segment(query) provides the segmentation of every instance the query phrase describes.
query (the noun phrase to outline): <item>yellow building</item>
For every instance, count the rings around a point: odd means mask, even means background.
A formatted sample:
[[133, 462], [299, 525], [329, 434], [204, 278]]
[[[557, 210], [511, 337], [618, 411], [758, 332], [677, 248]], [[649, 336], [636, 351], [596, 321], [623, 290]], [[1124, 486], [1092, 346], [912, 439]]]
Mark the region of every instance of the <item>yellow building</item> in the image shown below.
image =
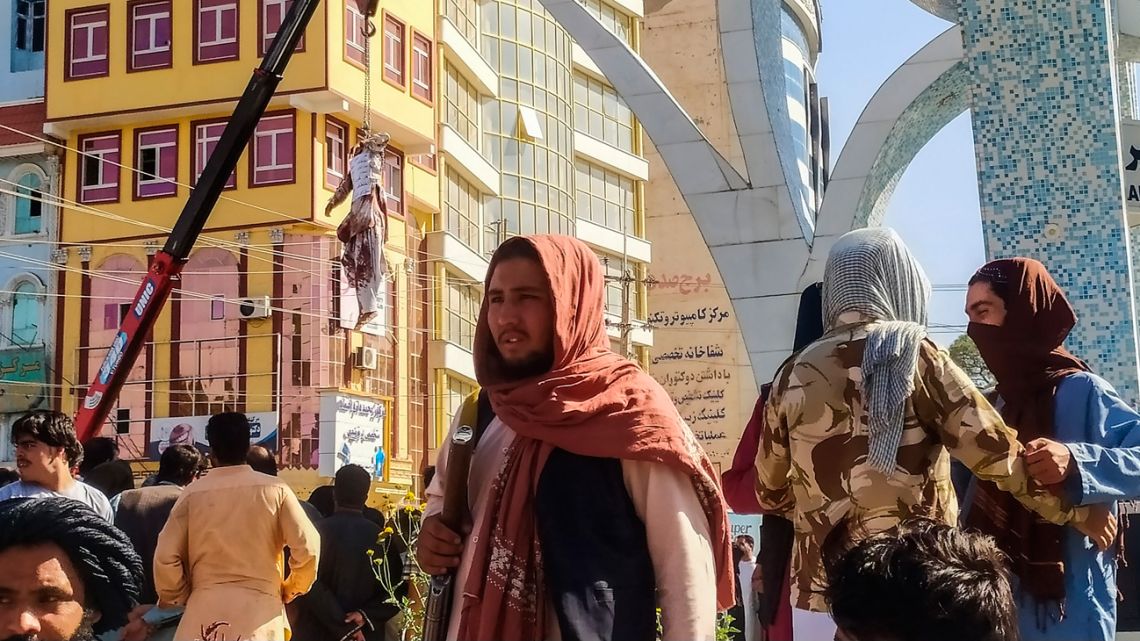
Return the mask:
[[[441, 210], [427, 245], [432, 259], [437, 304], [429, 353], [435, 429], [428, 434], [428, 450], [437, 448], [459, 405], [476, 383], [470, 349], [489, 255], [509, 235], [535, 233], [573, 233], [593, 247], [606, 264], [608, 321], [615, 349], [645, 361], [653, 333], [647, 328], [644, 286], [651, 247], [645, 239], [644, 185], [649, 168], [642, 156], [642, 135], [638, 123], [596, 66], [536, 0], [439, 0], [438, 42], [441, 46], [439, 131]], [[636, 50], [643, 8], [641, 0], [579, 0]]]
[[[376, 20], [377, 33], [366, 46], [354, 0], [321, 1], [269, 107], [213, 215], [103, 432], [117, 436], [127, 458], [150, 459], [189, 428], [198, 437], [203, 417], [221, 410], [241, 410], [261, 420], [262, 439], [277, 446], [285, 474], [304, 496], [336, 454], [320, 444], [323, 433], [346, 430], [337, 407], [384, 425], [382, 479], [393, 491], [417, 482], [430, 432], [427, 369], [430, 277], [425, 240], [441, 207], [436, 164], [437, 22], [433, 3], [384, 0]], [[145, 0], [95, 5], [89, 0], [56, 0], [48, 4], [46, 132], [65, 143], [60, 249], [54, 257], [59, 267], [59, 345], [56, 369], [66, 381], [60, 407], [72, 412], [96, 370], [152, 254], [163, 244], [249, 78], [275, 33], [290, 0]], [[390, 276], [384, 317], [363, 332], [354, 331], [355, 298], [341, 286], [335, 227], [347, 212], [347, 203], [326, 216], [324, 206], [347, 169], [347, 158], [364, 116], [366, 85], [371, 85], [371, 129], [391, 133], [392, 145], [385, 172], [389, 233], [385, 249]]]

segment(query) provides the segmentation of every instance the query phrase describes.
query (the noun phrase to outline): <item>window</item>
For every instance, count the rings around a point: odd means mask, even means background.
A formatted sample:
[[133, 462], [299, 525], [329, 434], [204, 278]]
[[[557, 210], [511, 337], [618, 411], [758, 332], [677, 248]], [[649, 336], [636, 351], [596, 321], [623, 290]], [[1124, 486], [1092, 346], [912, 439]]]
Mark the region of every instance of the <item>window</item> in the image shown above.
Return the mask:
[[576, 73], [574, 93], [575, 108], [574, 121], [576, 130], [627, 152], [633, 153], [633, 115], [631, 110], [621, 99], [613, 88], [603, 82], [581, 73]]
[[[294, 0], [262, 0], [259, 23], [260, 45], [259, 55], [264, 56], [268, 51], [282, 23], [286, 13]], [[297, 43], [295, 51], [304, 51], [304, 40], [303, 36]]]
[[104, 305], [104, 329], [109, 330], [118, 329], [130, 310], [131, 303], [110, 303]]
[[422, 168], [434, 173], [437, 171], [437, 155], [434, 153], [427, 153], [407, 157], [407, 161]]
[[109, 69], [108, 58], [108, 7], [94, 9], [86, 8], [67, 11], [67, 21], [69, 33], [66, 56], [67, 60], [67, 79], [75, 79], [104, 76], [108, 74]]
[[130, 5], [131, 25], [129, 36], [130, 70], [140, 70], [170, 67], [172, 59], [171, 46], [171, 2], [167, 0], [159, 2], [141, 2]]
[[446, 288], [446, 300], [445, 311], [446, 315], [444, 339], [468, 350], [473, 350], [474, 334], [480, 307], [480, 298], [479, 291], [473, 283], [450, 272], [445, 272]]
[[197, 0], [195, 31], [195, 63], [206, 63], [237, 59], [239, 55], [238, 24], [238, 7], [237, 0]]
[[404, 23], [389, 15], [384, 15], [384, 45], [383, 56], [384, 78], [389, 81], [403, 87], [405, 86], [405, 54], [404, 37], [405, 27]]
[[177, 127], [167, 127], [162, 129], [137, 130], [135, 138], [136, 144], [135, 166], [138, 171], [135, 175], [135, 198], [144, 198], [177, 195], [177, 143], [178, 131]]
[[225, 304], [224, 295], [215, 295], [211, 300], [211, 320], [224, 320], [225, 316]]
[[433, 68], [432, 41], [416, 32], [413, 36], [412, 61], [413, 68], [412, 85], [412, 91], [413, 95], [429, 102], [433, 100], [433, 90], [432, 86], [433, 74]]
[[81, 158], [79, 200], [84, 203], [112, 202], [119, 200], [120, 133], [82, 136], [79, 143]]
[[16, 0], [15, 9], [14, 41], [16, 50], [31, 52], [44, 52], [45, 22], [45, 0]]
[[388, 213], [403, 214], [403, 193], [404, 189], [403, 180], [403, 154], [388, 147], [386, 151], [384, 162], [383, 183], [386, 197]]
[[10, 68], [12, 72], [30, 71], [43, 68], [45, 35], [45, 12], [46, 0], [14, 0], [13, 32]]
[[[622, 280], [623, 274], [621, 257], [599, 253], [598, 257], [602, 263], [605, 280], [605, 312], [620, 318], [622, 314], [622, 291], [623, 285]], [[631, 288], [629, 299], [631, 309], [634, 304], [636, 295]], [[628, 263], [628, 268], [632, 271], [634, 267], [632, 263]]]
[[480, 32], [478, 10], [478, 0], [445, 0], [444, 13], [459, 30], [468, 41], [478, 50], [479, 46], [479, 36]]
[[26, 173], [17, 182], [15, 209], [14, 234], [36, 234], [41, 232], [43, 204], [40, 200], [43, 198], [41, 177], [34, 173]]
[[345, 0], [345, 57], [349, 60], [363, 66], [365, 62], [365, 49], [366, 37], [363, 32], [365, 25], [365, 18], [356, 5], [355, 0]]
[[632, 235], [636, 234], [635, 219], [636, 203], [634, 185], [632, 180], [621, 175], [578, 160], [575, 166], [576, 170], [576, 192], [575, 205], [577, 218], [589, 221], [616, 231]]
[[42, 307], [41, 297], [37, 294], [37, 288], [32, 282], [24, 281], [15, 287], [13, 294], [12, 305], [11, 342], [16, 345], [28, 346], [40, 339], [39, 328], [41, 323]]
[[632, 46], [633, 42], [632, 36], [633, 30], [631, 17], [618, 10], [601, 0], [577, 0], [609, 30]]
[[[215, 122], [193, 123], [194, 145], [192, 153], [192, 159], [194, 170], [191, 184], [195, 185], [203, 172], [209, 157], [219, 141], [226, 126], [226, 121], [215, 121]], [[236, 188], [236, 168], [226, 183], [225, 188], [230, 189]]]
[[448, 63], [445, 68], [444, 105], [443, 120], [476, 150], [481, 149], [480, 123], [481, 119], [481, 100], [477, 90], [454, 65]]
[[115, 421], [116, 434], [130, 434], [131, 412], [130, 408], [116, 408], [116, 414]]
[[453, 376], [446, 376], [447, 392], [447, 403], [445, 407], [445, 411], [447, 424], [443, 429], [444, 433], [452, 423], [462, 404], [465, 399], [475, 392], [475, 386]]
[[446, 172], [446, 196], [444, 204], [445, 218], [443, 229], [450, 233], [474, 251], [479, 252], [480, 227], [482, 203], [481, 193], [471, 183], [449, 168]]
[[325, 156], [326, 183], [332, 186], [338, 185], [345, 175], [347, 159], [346, 141], [348, 137], [348, 126], [330, 117], [326, 117]]
[[251, 186], [258, 186], [294, 182], [295, 137], [294, 126], [294, 113], [263, 116], [255, 131], [253, 141]]

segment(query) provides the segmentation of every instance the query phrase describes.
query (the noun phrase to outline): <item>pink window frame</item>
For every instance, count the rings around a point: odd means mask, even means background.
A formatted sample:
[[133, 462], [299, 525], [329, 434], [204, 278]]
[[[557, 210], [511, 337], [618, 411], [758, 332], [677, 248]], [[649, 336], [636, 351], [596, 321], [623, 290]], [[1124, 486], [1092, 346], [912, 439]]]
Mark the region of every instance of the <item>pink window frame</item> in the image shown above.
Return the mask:
[[[250, 167], [250, 186], [255, 187], [293, 183], [296, 179], [296, 149], [297, 145], [295, 111], [264, 114], [250, 141], [251, 154]], [[273, 134], [274, 166], [264, 166], [259, 149], [259, 143], [266, 135], [266, 128]], [[279, 140], [281, 136], [289, 136], [292, 141], [287, 153], [289, 158], [288, 165], [276, 165], [282, 161], [278, 148]], [[273, 127], [277, 123], [285, 122], [287, 118], [289, 124], [287, 128]], [[261, 174], [266, 172], [276, 172], [267, 177]]]
[[[171, 0], [132, 0], [128, 5], [128, 11], [129, 21], [127, 33], [128, 39], [128, 71], [140, 71], [172, 67], [173, 33], [173, 9]], [[140, 52], [135, 49], [140, 45], [135, 39], [136, 26], [139, 19], [138, 10], [143, 9], [152, 9], [156, 7], [165, 8], [168, 36], [168, 40], [164, 48], [154, 48], [154, 39], [158, 38], [157, 20], [151, 20], [151, 50]], [[159, 11], [149, 15], [159, 15]]]
[[[240, 0], [195, 0], [194, 11], [194, 64], [207, 64], [239, 59], [240, 53]], [[215, 22], [219, 31], [214, 35], [220, 39], [204, 44], [202, 40], [202, 17], [204, 9], [215, 14]], [[221, 32], [225, 25], [224, 18], [227, 12], [232, 12], [233, 18], [233, 36], [232, 40], [220, 38]]]
[[[80, 137], [77, 144], [81, 154], [78, 159], [79, 169], [76, 173], [77, 179], [77, 192], [79, 203], [94, 203], [117, 202], [120, 197], [120, 192], [121, 132], [116, 131], [85, 135]], [[98, 155], [100, 163], [100, 183], [96, 185], [85, 185], [87, 163], [91, 155]], [[88, 143], [98, 142], [113, 141], [113, 147], [109, 146], [105, 149], [88, 150]]]
[[[109, 33], [110, 11], [108, 4], [71, 9], [65, 12], [65, 23], [67, 27], [67, 35], [65, 43], [65, 80], [75, 80], [107, 76], [109, 72], [109, 50], [110, 46]], [[78, 26], [87, 27], [88, 36], [85, 53], [90, 57], [79, 60], [75, 60], [75, 49], [77, 20], [87, 20]], [[96, 53], [96, 44], [101, 41], [103, 51], [101, 55]], [[88, 65], [82, 70], [76, 70], [79, 64]], [[101, 27], [101, 35], [97, 34]]]

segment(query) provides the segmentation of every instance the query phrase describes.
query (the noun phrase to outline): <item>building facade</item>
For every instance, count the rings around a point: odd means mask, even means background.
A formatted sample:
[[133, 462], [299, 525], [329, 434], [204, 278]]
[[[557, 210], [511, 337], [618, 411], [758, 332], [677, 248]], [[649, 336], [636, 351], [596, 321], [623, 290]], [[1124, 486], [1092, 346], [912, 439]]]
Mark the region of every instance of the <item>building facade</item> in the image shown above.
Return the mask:
[[[461, 402], [475, 387], [472, 343], [489, 258], [498, 244], [511, 235], [540, 233], [574, 234], [592, 247], [603, 262], [607, 278], [607, 321], [614, 348], [646, 363], [653, 336], [647, 325], [646, 282], [651, 253], [645, 227], [645, 182], [648, 178], [640, 125], [600, 70], [537, 0], [440, 0], [438, 29], [441, 89], [439, 134], [441, 210], [428, 241], [436, 303], [430, 353], [434, 427], [429, 434], [427, 449], [436, 450]], [[644, 11], [640, 0], [581, 0], [584, 6], [636, 51]]]
[[4, 34], [4, 45], [0, 47], [0, 462], [13, 460], [8, 434], [11, 423], [27, 410], [51, 406], [59, 392], [53, 367], [55, 351], [55, 303], [57, 275], [51, 260], [57, 247], [57, 210], [53, 203], [58, 192], [58, 150], [43, 141], [46, 0], [5, 0], [0, 3], [0, 34]]
[[[429, 296], [425, 238], [439, 209], [440, 186], [436, 164], [436, 15], [430, 3], [382, 2], [373, 39], [367, 40], [355, 1], [320, 3], [276, 93], [247, 147], [103, 431], [118, 438], [125, 458], [152, 461], [167, 444], [191, 435], [200, 443], [205, 417], [222, 410], [243, 411], [259, 420], [257, 440], [276, 450], [284, 475], [303, 496], [334, 469], [335, 452], [322, 451], [322, 434], [333, 434], [347, 461], [350, 449], [366, 445], [381, 489], [396, 493], [416, 483], [422, 467], [427, 426], [427, 363]], [[46, 132], [65, 142], [59, 262], [59, 347], [53, 363], [65, 381], [59, 406], [72, 412], [99, 366], [151, 258], [165, 241], [254, 68], [273, 39], [291, 0], [169, 0], [95, 4], [85, 0], [60, 0], [48, 6]], [[383, 314], [361, 331], [355, 331], [355, 294], [342, 283], [335, 228], [349, 210], [347, 203], [326, 214], [326, 204], [347, 171], [348, 158], [364, 120], [369, 85], [372, 130], [389, 132], [392, 140], [384, 168], [388, 235], [384, 250], [388, 273]], [[360, 430], [360, 415], [375, 429]]]
[[[814, 227], [824, 191], [826, 159], [826, 106], [817, 89], [813, 72], [821, 49], [821, 34], [816, 5], [800, 0], [766, 3], [774, 5], [775, 20], [765, 16], [764, 28], [772, 28], [772, 59], [755, 59], [768, 83], [754, 76], [752, 82], [767, 100], [768, 115], [762, 104], [748, 105], [748, 117], [734, 116], [734, 65], [742, 64], [740, 52], [725, 45], [737, 25], [725, 25], [722, 4], [714, 0], [656, 3], [645, 19], [641, 53], [682, 109], [699, 125], [707, 141], [740, 175], [749, 177], [754, 193], [736, 197], [708, 214], [712, 218], [762, 228], [767, 248], [775, 248], [774, 240], [789, 237], [796, 228], [791, 212], [798, 209]], [[647, 231], [655, 252], [648, 297], [650, 322], [656, 327], [650, 372], [662, 383], [714, 462], [727, 469], [757, 398], [757, 379], [769, 378], [786, 354], [786, 346], [777, 354], [751, 353], [744, 337], [747, 322], [772, 337], [783, 336], [769, 309], [782, 301], [768, 293], [757, 297], [769, 310], [753, 319], [731, 299], [725, 282], [734, 277], [766, 283], [779, 279], [782, 270], [757, 271], [753, 264], [741, 264], [728, 271], [718, 263], [711, 246], [719, 236], [703, 236], [692, 207], [678, 186], [686, 177], [651, 143], [648, 154], [652, 177], [647, 188]], [[786, 137], [788, 154], [772, 154], [772, 164], [755, 162], [757, 137], [747, 118], [771, 115], [768, 134], [759, 143], [776, 146], [781, 135]], [[723, 244], [737, 249], [752, 238], [751, 232], [720, 234]], [[782, 182], [786, 176], [790, 189], [764, 188]], [[771, 225], [783, 212], [788, 222]], [[794, 313], [795, 295], [787, 299]]]

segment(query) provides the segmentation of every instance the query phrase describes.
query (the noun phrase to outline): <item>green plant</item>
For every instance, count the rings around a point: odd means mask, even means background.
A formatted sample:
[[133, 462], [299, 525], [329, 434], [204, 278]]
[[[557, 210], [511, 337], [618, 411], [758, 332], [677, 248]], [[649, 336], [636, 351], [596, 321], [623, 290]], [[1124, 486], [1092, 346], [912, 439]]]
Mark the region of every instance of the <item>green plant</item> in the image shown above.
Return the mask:
[[[734, 617], [727, 612], [722, 612], [717, 614], [717, 622], [715, 632], [715, 637], [716, 641], [730, 641], [734, 635], [741, 631], [733, 626]], [[657, 639], [659, 640], [663, 637], [662, 616], [661, 608], [656, 608]]]
[[[368, 552], [371, 569], [387, 595], [386, 603], [397, 605], [399, 612], [394, 618], [399, 628], [399, 638], [404, 641], [422, 638], [425, 610], [422, 596], [427, 594], [430, 578], [418, 564], [416, 549], [419, 537], [423, 506], [414, 505], [415, 497], [410, 491], [405, 498], [405, 505], [395, 508], [389, 516], [388, 525], [378, 536], [375, 547]], [[395, 577], [388, 567], [388, 561], [393, 552], [393, 545], [401, 560], [402, 571]]]
[[741, 631], [733, 626], [734, 617], [726, 612], [718, 613], [715, 635], [716, 641], [728, 641], [737, 633]]

